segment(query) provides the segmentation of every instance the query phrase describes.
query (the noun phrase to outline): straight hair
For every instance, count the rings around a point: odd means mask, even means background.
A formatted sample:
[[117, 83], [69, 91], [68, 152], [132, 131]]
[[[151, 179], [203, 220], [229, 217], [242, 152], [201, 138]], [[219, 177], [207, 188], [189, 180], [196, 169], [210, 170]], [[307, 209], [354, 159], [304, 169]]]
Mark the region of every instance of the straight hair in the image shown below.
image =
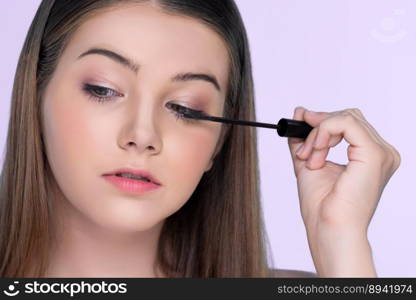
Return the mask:
[[[150, 2], [169, 14], [189, 16], [207, 25], [225, 41], [230, 58], [228, 87], [224, 107], [224, 117], [236, 119], [255, 120], [254, 89], [249, 47], [246, 31], [239, 11], [233, 0], [135, 0], [42, 0], [29, 29], [19, 58], [14, 80], [4, 162], [0, 179], [0, 273], [2, 277], [44, 277], [49, 260], [51, 240], [55, 229], [51, 227], [53, 214], [53, 196], [52, 187], [54, 180], [45, 151], [42, 128], [41, 103], [45, 89], [53, 74], [59, 59], [77, 28], [90, 17], [103, 11], [127, 3], [139, 3]], [[260, 199], [257, 145], [257, 137], [255, 128], [222, 124], [217, 153], [211, 169], [204, 174], [190, 198], [180, 209], [165, 220], [158, 243], [157, 260], [166, 277], [271, 277], [268, 260], [273, 264], [273, 260], [268, 251], [268, 242]]]

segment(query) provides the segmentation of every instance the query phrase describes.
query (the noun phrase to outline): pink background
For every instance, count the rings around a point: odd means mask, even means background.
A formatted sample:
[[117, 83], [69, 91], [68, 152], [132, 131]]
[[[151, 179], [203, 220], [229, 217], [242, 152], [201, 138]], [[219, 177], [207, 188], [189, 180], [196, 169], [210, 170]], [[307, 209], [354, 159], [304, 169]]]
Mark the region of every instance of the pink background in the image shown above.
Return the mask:
[[[265, 0], [259, 1], [237, 0], [249, 36], [254, 71], [257, 117], [259, 121], [275, 123], [282, 117], [292, 118], [294, 108], [299, 105], [317, 111], [333, 111], [356, 107], [360, 109], [382, 137], [401, 153], [402, 163], [384, 190], [382, 197], [369, 229], [369, 236], [379, 277], [416, 277], [416, 242], [414, 232], [416, 228], [416, 196], [411, 186], [415, 184], [412, 173], [416, 166], [416, 148], [414, 128], [416, 89], [416, 2], [411, 0], [326, 1], [322, 0]], [[261, 192], [267, 229], [275, 262], [277, 267], [315, 271], [308, 246], [304, 226], [300, 215], [295, 178], [286, 139], [279, 137], [275, 131], [268, 129], [258, 129], [261, 179]], [[0, 70], [0, 164], [4, 162], [4, 148], [9, 117], [11, 92], [18, 56], [31, 21], [39, 4], [40, 0], [22, 1], [0, 1], [0, 9], [3, 13], [0, 19]], [[339, 163], [347, 163], [346, 149], [347, 143], [343, 142], [330, 151], [329, 159]]]

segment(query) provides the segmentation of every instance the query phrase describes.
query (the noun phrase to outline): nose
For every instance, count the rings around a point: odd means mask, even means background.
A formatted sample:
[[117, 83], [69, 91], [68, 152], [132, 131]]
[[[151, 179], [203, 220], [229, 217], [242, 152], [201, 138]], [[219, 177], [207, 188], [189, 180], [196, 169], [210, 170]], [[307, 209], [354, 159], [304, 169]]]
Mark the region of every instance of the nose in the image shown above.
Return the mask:
[[[160, 152], [162, 148], [162, 143], [159, 131], [158, 121], [153, 108], [150, 104], [141, 103], [136, 105], [136, 108], [126, 108], [130, 111], [126, 111], [123, 126], [120, 132], [119, 141], [119, 147], [127, 151], [135, 151], [138, 153], [142, 153], [146, 152], [150, 154], [155, 154]], [[149, 100], [147, 103], [151, 103]]]

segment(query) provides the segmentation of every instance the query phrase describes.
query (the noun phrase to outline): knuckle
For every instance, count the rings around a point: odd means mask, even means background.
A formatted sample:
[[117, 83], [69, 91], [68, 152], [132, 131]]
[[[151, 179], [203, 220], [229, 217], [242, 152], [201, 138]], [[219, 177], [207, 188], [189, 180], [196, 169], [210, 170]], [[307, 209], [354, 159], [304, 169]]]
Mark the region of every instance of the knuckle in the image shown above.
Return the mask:
[[401, 160], [402, 161], [400, 153], [396, 150], [397, 160], [397, 166], [398, 168], [401, 164]]
[[363, 121], [361, 122], [366, 122], [366, 119], [364, 115], [361, 111], [360, 109], [356, 108], [354, 110], [356, 117], [357, 115], [358, 120]]
[[359, 108], [347, 108], [349, 109], [345, 109], [343, 112], [344, 115], [350, 114], [351, 115], [359, 118], [363, 118], [363, 114]]
[[355, 108], [350, 108], [343, 110], [348, 113], [352, 113], [352, 115], [355, 111]]
[[392, 146], [390, 144], [393, 153], [394, 167], [396, 170], [401, 164], [401, 156], [399, 152]]
[[354, 108], [354, 111], [357, 116], [361, 119], [365, 119], [365, 118], [361, 110], [357, 108]]
[[381, 145], [377, 144], [376, 148], [375, 146], [374, 148], [371, 153], [372, 153], [372, 156], [376, 158], [378, 161], [385, 162], [389, 160], [389, 156], [388, 153]]
[[387, 149], [386, 148], [387, 155], [389, 158], [388, 160], [392, 167], [392, 168], [396, 170], [400, 165], [401, 163], [401, 156], [399, 152], [390, 144], [386, 142], [385, 145]]
[[349, 122], [355, 122], [357, 120], [354, 115], [350, 110], [348, 110], [344, 112], [343, 115], [346, 121]]

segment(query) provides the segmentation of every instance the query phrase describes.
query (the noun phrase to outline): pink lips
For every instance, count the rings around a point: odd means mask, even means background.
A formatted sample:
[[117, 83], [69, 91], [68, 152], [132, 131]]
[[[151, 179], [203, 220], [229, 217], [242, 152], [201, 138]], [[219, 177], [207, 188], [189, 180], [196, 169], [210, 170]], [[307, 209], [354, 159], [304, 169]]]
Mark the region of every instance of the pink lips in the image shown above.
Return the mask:
[[148, 182], [146, 181], [127, 178], [117, 176], [114, 174], [110, 174], [112, 175], [103, 175], [104, 180], [105, 179], [119, 189], [124, 192], [125, 192], [138, 195], [157, 189], [161, 186], [160, 185], [153, 182]]
[[145, 170], [142, 170], [130, 168], [121, 168], [103, 175], [105, 176], [110, 175], [114, 175], [122, 173], [128, 173], [133, 175], [145, 177], [151, 181], [156, 184], [161, 185], [157, 178], [156, 178], [149, 172]]

